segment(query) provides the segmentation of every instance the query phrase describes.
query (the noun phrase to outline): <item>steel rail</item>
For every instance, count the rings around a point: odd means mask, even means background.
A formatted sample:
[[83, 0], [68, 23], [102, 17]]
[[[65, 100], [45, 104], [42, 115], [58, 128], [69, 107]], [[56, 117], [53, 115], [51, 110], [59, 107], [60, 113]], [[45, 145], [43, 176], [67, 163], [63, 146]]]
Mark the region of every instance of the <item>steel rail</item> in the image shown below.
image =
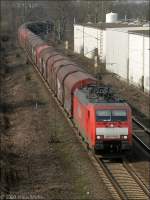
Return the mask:
[[139, 120], [138, 121], [134, 115], [132, 118], [133, 122], [134, 122], [142, 128], [146, 133], [150, 134], [150, 129], [149, 129], [142, 124]]
[[141, 188], [142, 188], [145, 194], [150, 197], [150, 192], [148, 188], [147, 187], [143, 182], [137, 175], [134, 171], [131, 166], [129, 166], [128, 162], [124, 157], [123, 162], [123, 164], [126, 169], [127, 169], [128, 173], [130, 173], [130, 174]]
[[[138, 195], [136, 192], [140, 191], [139, 192], [139, 194], [144, 198], [149, 199], [150, 195], [150, 193], [147, 187], [140, 179], [133, 170], [128, 164], [127, 160], [123, 157], [121, 158], [122, 160], [121, 164], [122, 162], [121, 168], [119, 163], [118, 167], [116, 162], [115, 164], [117, 167], [118, 168], [113, 168], [113, 166], [111, 162], [110, 164], [102, 160], [108, 159], [107, 157], [101, 158], [98, 157], [97, 160], [98, 164], [99, 163], [103, 170], [106, 175], [111, 182], [121, 198], [121, 199], [126, 200], [131, 198], [129, 197], [133, 197], [134, 193], [134, 191], [136, 196], [136, 193], [138, 197]], [[127, 172], [127, 175], [120, 176], [121, 175], [119, 172], [122, 167], [124, 168], [123, 172]], [[120, 184], [125, 180], [125, 185]], [[128, 177], [128, 173], [129, 174], [131, 178]], [[140, 188], [136, 191], [135, 189]], [[127, 189], [126, 186], [126, 185], [128, 185]], [[130, 186], [131, 184], [132, 186], [132, 187]], [[119, 173], [119, 177], [118, 176]], [[120, 181], [121, 183], [119, 183]], [[136, 187], [135, 185], [136, 183]], [[133, 194], [132, 192], [133, 190]]]
[[[132, 119], [135, 124], [139, 126], [142, 130], [139, 130], [139, 132], [143, 130], [144, 132], [144, 133], [148, 134], [149, 137], [150, 135], [150, 130], [143, 125], [140, 121], [135, 118], [135, 116], [133, 116]], [[150, 153], [150, 146], [146, 145], [134, 132], [134, 129], [133, 131], [133, 137], [143, 148], [143, 149], [149, 153]]]
[[100, 158], [96, 156], [95, 157], [95, 158], [100, 166], [103, 170], [108, 179], [110, 180], [113, 186], [117, 192], [121, 199], [126, 200], [128, 199], [126, 194], [121, 190], [121, 188], [115, 179], [109, 171], [105, 166], [101, 159], [102, 158]]
[[150, 147], [145, 144], [141, 139], [134, 134], [133, 133], [133, 138], [141, 145], [146, 152], [150, 153]]

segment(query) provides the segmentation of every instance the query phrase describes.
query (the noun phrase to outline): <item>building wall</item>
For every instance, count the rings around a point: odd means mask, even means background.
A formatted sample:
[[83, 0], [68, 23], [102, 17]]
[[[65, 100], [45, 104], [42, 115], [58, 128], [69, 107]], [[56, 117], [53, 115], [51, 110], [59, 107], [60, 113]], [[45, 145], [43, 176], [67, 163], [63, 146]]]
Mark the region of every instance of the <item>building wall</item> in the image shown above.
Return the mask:
[[87, 57], [91, 59], [93, 59], [95, 54], [95, 50], [96, 48], [98, 49], [98, 53], [99, 59], [103, 62], [105, 62], [105, 30], [101, 30], [96, 28], [83, 26], [78, 25], [74, 25], [74, 52], [79, 53], [83, 53], [85, 57]]
[[89, 58], [93, 58], [95, 54], [95, 49], [98, 48], [99, 44], [98, 46], [100, 38], [100, 30], [95, 28], [85, 27], [84, 28], [84, 56], [88, 57]]
[[115, 73], [120, 76], [124, 79], [128, 79], [128, 33], [126, 32], [117, 31], [113, 29], [107, 29], [106, 34], [106, 68], [107, 70], [112, 72]]
[[84, 27], [84, 56], [89, 57], [87, 58], [92, 58], [96, 55], [95, 53], [95, 49], [99, 50], [98, 51], [98, 53], [99, 59], [103, 62], [105, 62], [105, 30], [101, 30], [96, 28], [90, 27]]
[[149, 92], [150, 94], [150, 37], [145, 37], [144, 40], [144, 90], [145, 92]]
[[149, 54], [150, 44], [149, 37], [144, 37], [140, 35], [128, 31], [145, 30], [149, 30], [149, 27], [132, 27], [112, 28], [108, 28], [103, 30], [93, 27], [78, 25], [74, 25], [74, 51], [77, 53], [82, 54], [87, 57], [93, 59], [95, 47], [98, 49], [98, 55], [101, 61], [106, 63], [106, 69], [118, 75], [125, 80], [137, 86], [142, 88], [146, 92], [150, 91], [150, 70], [149, 61], [150, 63]]
[[[120, 77], [141, 88], [146, 92], [150, 92], [150, 61], [149, 57], [150, 51], [149, 53], [150, 45], [150, 40], [148, 36], [144, 36], [134, 33], [135, 34], [128, 32], [128, 28], [123, 28], [121, 29], [107, 29], [106, 32], [106, 69], [120, 76]], [[146, 30], [149, 28], [145, 27], [134, 27], [133, 30]], [[129, 28], [130, 31], [133, 28]]]
[[84, 29], [83, 31], [83, 26], [79, 25], [75, 25], [74, 28], [74, 52], [76, 53], [83, 54], [84, 52], [84, 46], [83, 33]]
[[133, 34], [129, 34], [129, 81], [137, 86], [142, 87], [145, 91], [149, 91], [150, 90], [150, 86], [149, 78], [150, 80], [149, 71], [149, 67], [150, 69], [149, 62], [149, 37], [144, 36], [140, 35]]

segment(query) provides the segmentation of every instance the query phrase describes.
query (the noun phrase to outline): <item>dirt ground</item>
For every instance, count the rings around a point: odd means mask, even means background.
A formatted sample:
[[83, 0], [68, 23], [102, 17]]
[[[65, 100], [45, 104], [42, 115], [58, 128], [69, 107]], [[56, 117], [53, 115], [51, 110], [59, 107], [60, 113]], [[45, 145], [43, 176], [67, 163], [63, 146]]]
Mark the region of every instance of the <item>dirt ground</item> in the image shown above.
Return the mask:
[[70, 126], [59, 109], [54, 101], [45, 89], [31, 65], [25, 64], [24, 53], [17, 48], [15, 51], [12, 47], [9, 52], [2, 54], [1, 59], [0, 78], [1, 76], [1, 93], [0, 112], [1, 132], [0, 136], [1, 142], [1, 166], [1, 199], [66, 199], [92, 199], [90, 200], [99, 199], [112, 199], [112, 197], [93, 166], [86, 152], [76, 137]]

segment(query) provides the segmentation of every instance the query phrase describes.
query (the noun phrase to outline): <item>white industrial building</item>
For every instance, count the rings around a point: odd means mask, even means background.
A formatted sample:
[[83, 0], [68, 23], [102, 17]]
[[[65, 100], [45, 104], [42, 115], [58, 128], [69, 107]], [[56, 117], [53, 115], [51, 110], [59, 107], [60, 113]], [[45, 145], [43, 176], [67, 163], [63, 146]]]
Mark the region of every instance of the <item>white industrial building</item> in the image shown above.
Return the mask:
[[[123, 28], [107, 29], [106, 34], [106, 69], [118, 75], [123, 79], [128, 81], [128, 82], [133, 84], [145, 90], [143, 91], [148, 91], [150, 90], [148, 81], [145, 80], [149, 79], [145, 77], [150, 75], [149, 74], [144, 73], [149, 71], [149, 38], [148, 33], [149, 27], [126, 27], [128, 28]], [[146, 35], [143, 33], [147, 33]]]
[[[106, 63], [106, 69], [118, 75], [125, 80], [133, 84], [142, 88], [146, 92], [150, 92], [149, 71], [149, 48], [150, 50], [149, 43], [149, 37], [148, 33], [149, 27], [145, 26], [140, 26], [133, 24], [122, 23], [116, 22], [115, 23], [112, 21], [117, 19], [117, 15], [111, 13], [109, 14], [113, 16], [106, 16], [108, 23], [102, 23], [95, 25], [90, 23], [81, 25], [77, 24], [74, 25], [74, 52], [81, 54], [89, 58], [94, 58], [95, 54], [95, 49], [97, 49], [99, 58], [101, 62]], [[147, 33], [146, 35], [143, 33]]]
[[105, 60], [105, 31], [101, 29], [96, 28], [98, 27], [93, 27], [89, 25], [86, 26], [82, 25], [74, 25], [74, 51], [77, 53], [82, 54], [87, 57], [89, 58], [93, 58], [95, 54], [95, 49], [98, 49], [98, 54], [100, 59], [104, 62]]
[[135, 31], [129, 33], [129, 79], [130, 83], [136, 84], [138, 86], [144, 89], [145, 92], [149, 92], [150, 90], [150, 48], [150, 42], [149, 31]]
[[106, 29], [109, 28], [129, 27], [137, 27], [137, 25], [129, 25], [126, 23], [122, 23], [118, 21], [118, 14], [116, 13], [111, 13], [113, 12], [106, 14], [106, 23], [100, 22], [97, 24], [93, 24], [89, 22], [86, 24], [78, 25], [80, 24], [75, 24], [74, 27], [74, 52], [81, 54], [89, 58], [93, 58], [95, 55], [95, 49], [99, 50], [98, 51], [98, 55], [101, 62], [105, 62], [106, 60]]

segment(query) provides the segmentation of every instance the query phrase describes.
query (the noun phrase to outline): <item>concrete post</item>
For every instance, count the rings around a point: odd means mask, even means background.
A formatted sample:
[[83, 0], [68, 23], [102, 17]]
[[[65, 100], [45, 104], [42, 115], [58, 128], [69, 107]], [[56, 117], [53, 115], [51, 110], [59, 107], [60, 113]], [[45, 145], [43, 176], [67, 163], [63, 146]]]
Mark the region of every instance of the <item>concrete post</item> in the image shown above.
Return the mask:
[[69, 47], [68, 42], [68, 41], [65, 41], [65, 50], [68, 50], [68, 45]]
[[96, 56], [94, 56], [94, 67], [97, 68], [98, 66], [98, 57]]

